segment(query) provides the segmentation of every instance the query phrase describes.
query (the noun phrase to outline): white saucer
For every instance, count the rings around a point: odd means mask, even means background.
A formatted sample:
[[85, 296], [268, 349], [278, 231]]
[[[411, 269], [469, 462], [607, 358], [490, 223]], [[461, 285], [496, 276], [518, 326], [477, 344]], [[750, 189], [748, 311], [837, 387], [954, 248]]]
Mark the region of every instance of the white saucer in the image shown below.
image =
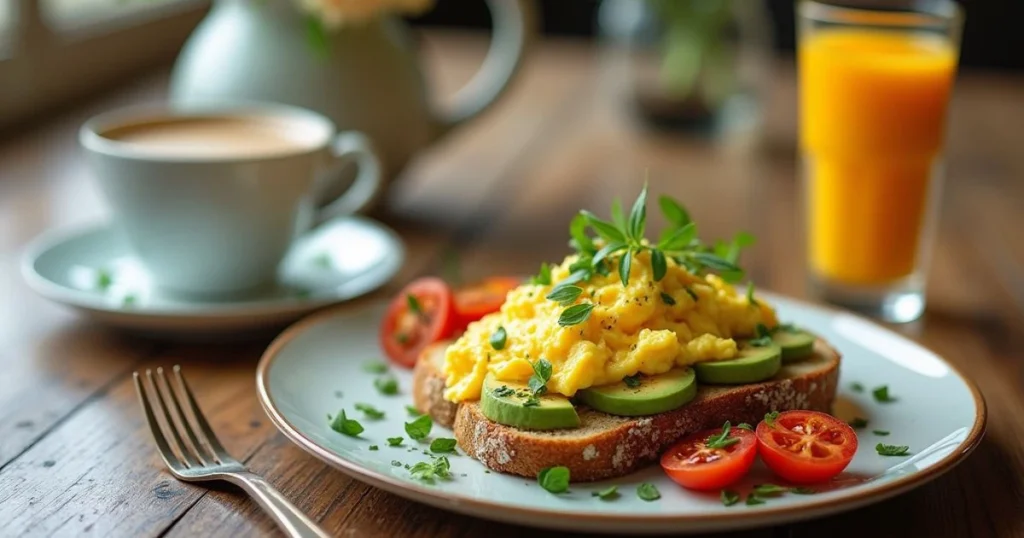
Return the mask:
[[359, 217], [348, 217], [327, 222], [300, 238], [282, 263], [278, 283], [271, 289], [243, 299], [195, 300], [170, 295], [154, 287], [119, 231], [108, 223], [68, 232], [47, 233], [32, 242], [22, 257], [22, 274], [31, 288], [43, 297], [76, 309], [90, 318], [110, 326], [175, 338], [242, 335], [282, 326], [315, 309], [366, 294], [383, 285], [396, 273], [403, 263], [404, 249], [396, 233], [375, 221]]

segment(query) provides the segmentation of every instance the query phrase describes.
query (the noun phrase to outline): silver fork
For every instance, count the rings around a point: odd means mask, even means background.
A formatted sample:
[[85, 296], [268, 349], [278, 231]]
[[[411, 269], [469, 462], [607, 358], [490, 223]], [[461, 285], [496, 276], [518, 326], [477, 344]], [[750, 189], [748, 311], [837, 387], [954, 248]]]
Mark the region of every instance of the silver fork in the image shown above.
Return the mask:
[[148, 390], [138, 371], [133, 374], [134, 382], [143, 411], [160, 454], [170, 471], [177, 479], [190, 482], [222, 480], [235, 484], [247, 492], [275, 521], [289, 536], [305, 538], [324, 537], [328, 535], [261, 477], [247, 470], [242, 464], [227, 453], [205, 419], [181, 373], [179, 365], [173, 367], [177, 389], [172, 389], [162, 368], [157, 368], [155, 379], [152, 370], [146, 370], [145, 375], [152, 389]]

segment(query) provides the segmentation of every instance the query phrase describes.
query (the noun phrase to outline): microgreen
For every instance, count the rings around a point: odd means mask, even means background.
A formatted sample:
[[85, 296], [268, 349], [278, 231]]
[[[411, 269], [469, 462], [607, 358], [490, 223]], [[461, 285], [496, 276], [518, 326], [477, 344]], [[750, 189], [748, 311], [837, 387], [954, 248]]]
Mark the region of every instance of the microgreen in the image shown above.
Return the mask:
[[737, 492], [729, 490], [722, 490], [720, 493], [720, 497], [721, 501], [724, 506], [730, 506], [734, 505], [739, 502], [740, 496]]
[[909, 446], [901, 445], [889, 445], [880, 443], [876, 445], [876, 450], [879, 455], [886, 456], [905, 456], [909, 455]]
[[650, 502], [661, 498], [660, 492], [658, 490], [652, 483], [641, 483], [637, 489], [637, 496], [642, 500]]
[[881, 403], [887, 403], [891, 402], [896, 401], [896, 398], [890, 395], [888, 385], [883, 385], [873, 389], [872, 393], [875, 400]]
[[534, 373], [528, 381], [528, 385], [533, 397], [546, 393], [546, 385], [552, 374], [552, 366], [550, 362], [542, 358], [532, 364]]
[[551, 278], [551, 265], [547, 263], [542, 263], [540, 267], [539, 274], [531, 278], [531, 284], [540, 285], [550, 285], [552, 281]]
[[570, 470], [564, 466], [556, 466], [542, 469], [538, 474], [537, 479], [540, 486], [547, 491], [551, 493], [558, 494], [563, 493], [568, 490], [570, 479]]
[[353, 437], [357, 436], [364, 431], [363, 427], [358, 421], [347, 418], [345, 411], [341, 410], [334, 418], [330, 425], [333, 430], [339, 433]]
[[613, 485], [605, 489], [597, 491], [594, 491], [590, 494], [594, 497], [598, 497], [602, 500], [612, 500], [619, 497], [617, 485]]
[[429, 448], [431, 452], [438, 453], [446, 453], [454, 451], [456, 444], [456, 440], [452, 438], [438, 438], [431, 441]]
[[722, 426], [722, 430], [719, 434], [708, 437], [705, 441], [705, 447], [712, 449], [721, 449], [740, 442], [739, 438], [729, 437], [731, 426], [730, 422], [726, 421]]
[[386, 439], [388, 443], [389, 446], [395, 447], [400, 446], [403, 444], [404, 438], [402, 437], [390, 437]]
[[363, 412], [366, 417], [371, 420], [379, 420], [385, 418], [385, 413], [369, 404], [361, 403], [355, 404], [355, 409], [359, 411]]
[[374, 387], [380, 392], [385, 395], [393, 395], [398, 394], [398, 385], [397, 380], [393, 377], [387, 376], [383, 376], [374, 380]]
[[409, 437], [417, 441], [425, 439], [430, 433], [432, 426], [432, 418], [428, 415], [423, 415], [410, 422], [405, 424], [405, 430]]

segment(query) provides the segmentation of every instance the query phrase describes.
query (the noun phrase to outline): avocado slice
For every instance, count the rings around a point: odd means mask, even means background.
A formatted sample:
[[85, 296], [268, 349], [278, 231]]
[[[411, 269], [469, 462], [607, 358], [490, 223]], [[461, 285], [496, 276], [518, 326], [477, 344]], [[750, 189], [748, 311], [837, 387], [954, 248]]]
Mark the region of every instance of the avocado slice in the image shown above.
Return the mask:
[[740, 342], [738, 356], [733, 359], [698, 363], [693, 366], [698, 380], [703, 383], [722, 384], [739, 384], [759, 382], [773, 377], [781, 367], [781, 348], [774, 343], [758, 346], [753, 345], [748, 341]]
[[578, 427], [580, 423], [579, 417], [568, 398], [557, 394], [547, 394], [538, 397], [539, 404], [531, 406], [524, 405], [530, 397], [530, 391], [526, 384], [496, 380], [490, 373], [484, 381], [480, 404], [482, 413], [489, 419], [498, 423], [524, 429], [547, 430]]
[[783, 362], [790, 362], [804, 358], [812, 354], [814, 345], [816, 339], [815, 335], [799, 329], [788, 327], [782, 327], [775, 331], [772, 336], [773, 342], [781, 348]]
[[640, 376], [631, 386], [623, 382], [580, 390], [576, 396], [581, 402], [596, 410], [614, 415], [627, 416], [640, 416], [657, 414], [681, 407], [695, 397], [697, 392], [696, 376], [692, 368], [678, 368], [656, 376]]

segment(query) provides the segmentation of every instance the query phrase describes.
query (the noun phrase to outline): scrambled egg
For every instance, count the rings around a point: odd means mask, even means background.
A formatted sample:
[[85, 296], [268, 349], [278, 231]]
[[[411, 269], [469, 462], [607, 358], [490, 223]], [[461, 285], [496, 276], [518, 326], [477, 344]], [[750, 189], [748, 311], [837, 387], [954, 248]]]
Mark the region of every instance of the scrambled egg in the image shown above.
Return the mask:
[[[616, 269], [607, 276], [596, 274], [588, 281], [576, 284], [584, 290], [575, 303], [589, 302], [595, 305], [588, 319], [579, 325], [560, 327], [557, 320], [566, 307], [545, 297], [553, 286], [525, 284], [510, 292], [499, 312], [493, 313], [470, 325], [465, 334], [446, 350], [444, 369], [447, 379], [446, 399], [454, 402], [479, 399], [485, 375], [490, 371], [498, 380], [525, 382], [533, 375], [532, 363], [543, 357], [553, 365], [548, 391], [572, 397], [579, 389], [619, 382], [623, 377], [638, 374], [658, 375], [674, 368], [699, 362], [733, 358], [738, 350], [734, 337], [753, 337], [757, 323], [772, 327], [777, 324], [774, 309], [759, 300], [753, 303], [716, 275], [696, 276], [669, 259], [667, 273], [658, 283], [653, 280], [649, 251], [633, 256], [628, 286], [623, 286]], [[552, 284], [557, 284], [568, 277], [576, 256], [570, 256], [558, 267], [552, 269]], [[500, 350], [493, 349], [489, 339], [499, 326], [506, 330], [506, 345]]]

